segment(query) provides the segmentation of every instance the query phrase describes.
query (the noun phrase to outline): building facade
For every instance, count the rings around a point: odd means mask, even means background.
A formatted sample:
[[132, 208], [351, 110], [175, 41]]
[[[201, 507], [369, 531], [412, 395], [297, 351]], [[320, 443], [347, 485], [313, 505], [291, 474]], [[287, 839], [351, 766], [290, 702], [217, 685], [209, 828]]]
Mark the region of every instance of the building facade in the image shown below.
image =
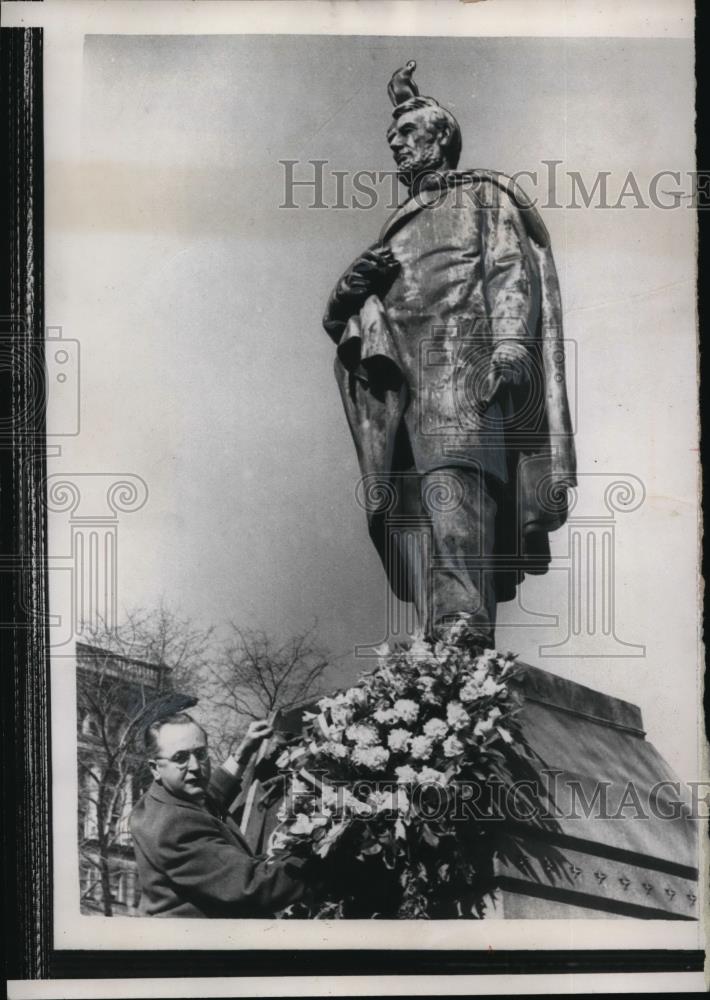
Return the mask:
[[76, 642], [78, 781], [78, 838], [81, 912], [127, 916], [137, 915], [140, 891], [128, 822], [132, 808], [151, 780], [142, 752], [143, 733], [151, 708], [171, 690], [170, 667], [129, 658], [87, 643]]

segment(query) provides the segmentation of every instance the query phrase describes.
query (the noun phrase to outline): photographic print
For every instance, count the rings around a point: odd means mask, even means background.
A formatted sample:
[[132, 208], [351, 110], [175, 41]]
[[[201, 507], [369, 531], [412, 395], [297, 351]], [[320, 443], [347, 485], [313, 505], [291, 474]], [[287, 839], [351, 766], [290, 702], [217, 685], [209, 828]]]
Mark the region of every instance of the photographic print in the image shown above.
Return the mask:
[[659, 3], [594, 14], [586, 2], [106, 4], [4, 4], [15, 27], [43, 26], [45, 470], [51, 754], [52, 928], [54, 948], [131, 951], [276, 949], [591, 950], [703, 949], [705, 778], [703, 756], [696, 296], [696, 214], [700, 189], [695, 161], [693, 5]]

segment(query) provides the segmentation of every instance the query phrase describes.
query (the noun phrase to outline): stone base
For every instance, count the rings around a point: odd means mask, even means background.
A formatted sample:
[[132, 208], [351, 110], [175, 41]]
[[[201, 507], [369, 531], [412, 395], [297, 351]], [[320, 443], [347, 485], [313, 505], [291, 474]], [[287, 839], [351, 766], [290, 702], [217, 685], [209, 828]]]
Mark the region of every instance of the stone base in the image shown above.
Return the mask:
[[541, 784], [553, 785], [555, 803], [546, 803], [555, 817], [554, 828], [501, 831], [501, 846], [494, 861], [495, 890], [488, 901], [485, 917], [496, 919], [584, 918], [626, 916], [661, 919], [697, 919], [697, 837], [695, 824], [680, 808], [686, 797], [677, 778], [644, 735], [640, 710], [635, 706], [525, 664], [520, 683], [525, 702], [519, 717], [525, 738], [537, 756]]

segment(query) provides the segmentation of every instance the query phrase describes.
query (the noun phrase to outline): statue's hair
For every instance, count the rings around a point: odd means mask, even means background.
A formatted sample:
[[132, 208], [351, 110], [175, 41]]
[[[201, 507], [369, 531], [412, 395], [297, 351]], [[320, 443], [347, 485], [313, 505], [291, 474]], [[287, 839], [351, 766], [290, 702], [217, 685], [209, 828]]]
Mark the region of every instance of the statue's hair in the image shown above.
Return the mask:
[[146, 753], [150, 756], [156, 754], [159, 748], [159, 735], [162, 728], [166, 725], [178, 725], [193, 724], [201, 731], [206, 740], [207, 736], [205, 729], [198, 723], [187, 712], [179, 712], [172, 714], [160, 717], [147, 726], [144, 733], [144, 743]]
[[444, 148], [448, 164], [451, 169], [456, 169], [461, 153], [462, 139], [460, 127], [452, 114], [434, 99], [429, 97], [415, 96], [395, 106], [392, 113], [395, 120], [399, 119], [402, 115], [410, 111], [426, 108], [432, 111], [431, 117], [433, 125], [440, 130], [448, 127], [451, 133], [448, 143]]

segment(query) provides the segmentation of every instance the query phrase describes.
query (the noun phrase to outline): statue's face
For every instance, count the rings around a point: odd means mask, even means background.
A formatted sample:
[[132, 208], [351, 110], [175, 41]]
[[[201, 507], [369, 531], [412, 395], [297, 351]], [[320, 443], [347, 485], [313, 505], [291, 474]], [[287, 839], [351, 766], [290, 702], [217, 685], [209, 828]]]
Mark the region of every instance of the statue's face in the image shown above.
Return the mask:
[[432, 123], [431, 111], [426, 107], [407, 112], [392, 123], [387, 133], [387, 139], [394, 157], [400, 181], [408, 185], [412, 183], [418, 175], [440, 169], [446, 165], [446, 157], [442, 145], [446, 135]]

